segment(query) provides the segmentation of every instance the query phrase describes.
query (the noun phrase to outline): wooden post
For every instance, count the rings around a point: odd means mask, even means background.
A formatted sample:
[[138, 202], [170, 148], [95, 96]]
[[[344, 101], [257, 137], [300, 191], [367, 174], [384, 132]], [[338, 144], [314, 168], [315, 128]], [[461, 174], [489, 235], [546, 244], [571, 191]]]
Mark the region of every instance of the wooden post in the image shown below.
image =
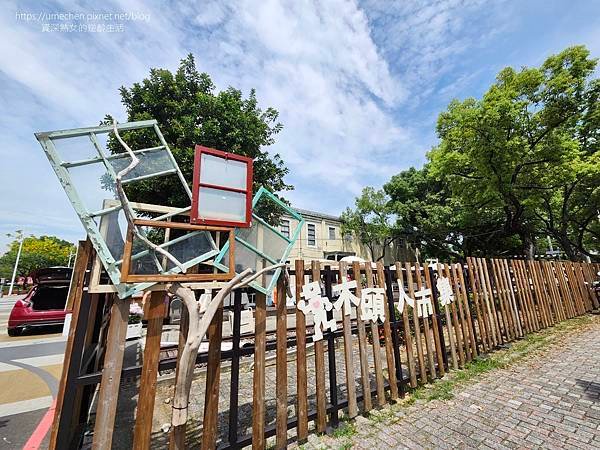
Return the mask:
[[[71, 358], [73, 351], [77, 324], [79, 321], [80, 310], [85, 278], [85, 273], [93, 253], [91, 242], [89, 239], [85, 241], [79, 241], [77, 253], [73, 269], [73, 274], [70, 285], [67, 303], [71, 305], [71, 321], [66, 346], [62, 372], [59, 384], [52, 426], [50, 434], [49, 449], [54, 450], [62, 448], [66, 445], [70, 445], [70, 442], [58, 442], [59, 427], [61, 420], [61, 415], [67, 386], [71, 381], [72, 375], [77, 375], [79, 370], [80, 361]], [[65, 427], [70, 426], [65, 421]], [[93, 322], [87, 326], [93, 326]]]
[[453, 265], [453, 271], [456, 270], [458, 277], [458, 281], [460, 284], [460, 290], [462, 294], [462, 298], [464, 311], [468, 329], [469, 333], [469, 339], [471, 346], [471, 353], [470, 357], [473, 358], [477, 357], [478, 353], [477, 342], [474, 329], [471, 310], [469, 304], [466, 282], [464, 281], [463, 266], [462, 262], [456, 265], [456, 269]]
[[[372, 335], [372, 344], [373, 350], [377, 392], [378, 405], [382, 406], [386, 404], [385, 395], [384, 380], [383, 376], [381, 358], [378, 327], [376, 323], [370, 320], [371, 333]], [[368, 261], [365, 264], [365, 271], [367, 287], [373, 287], [373, 278], [372, 263]]]
[[281, 274], [278, 280], [277, 287], [277, 306], [276, 329], [276, 449], [283, 449], [287, 447], [287, 326], [286, 289], [283, 274]]
[[[297, 394], [296, 413], [298, 418], [297, 429], [297, 433], [299, 442], [306, 440], [308, 434], [307, 401], [307, 383], [306, 360], [306, 320], [303, 312], [296, 308], [296, 339], [297, 343], [296, 362], [296, 372]], [[295, 260], [295, 287], [296, 305], [300, 301], [302, 290], [304, 283], [304, 260]]]
[[[423, 353], [423, 344], [420, 329], [420, 323], [417, 311], [416, 304], [414, 309], [413, 307], [412, 313], [417, 353], [421, 383], [427, 383], [427, 371], [425, 361], [425, 357]], [[405, 263], [406, 274], [407, 278], [408, 292], [409, 297], [414, 298], [414, 285], [412, 275], [411, 263]], [[416, 272], [416, 276], [418, 277], [421, 275]]]
[[431, 316], [435, 347], [435, 351], [438, 363], [438, 370], [441, 377], [445, 376], [446, 371], [444, 357], [445, 349], [442, 348], [442, 344], [441, 333], [443, 333], [443, 329], [439, 326], [438, 313], [437, 308], [439, 304], [433, 294], [434, 287], [429, 268], [427, 262], [424, 266], [425, 279], [428, 289], [431, 289], [432, 293], [431, 301], [437, 303], [433, 305], [434, 311], [434, 315]]
[[253, 384], [253, 403], [252, 426], [252, 440], [253, 448], [259, 450], [264, 450], [265, 446], [265, 363], [266, 341], [266, 295], [257, 291], [255, 295], [256, 301], [255, 328], [255, 344], [254, 361]]
[[98, 396], [98, 404], [96, 414], [92, 450], [102, 450], [111, 448], [121, 375], [130, 302], [127, 300], [115, 299], [111, 308], [110, 322], [107, 339], [107, 346]]
[[[368, 412], [372, 409], [372, 403], [369, 373], [369, 364], [367, 352], [367, 339], [364, 321], [362, 320], [360, 308], [356, 308], [357, 320], [357, 330], [358, 338], [361, 373], [361, 381], [363, 396], [363, 400], [364, 410]], [[361, 283], [362, 281], [360, 263], [356, 261], [353, 264], [353, 278], [357, 281], [356, 296], [361, 299], [362, 287]]]
[[510, 299], [511, 309], [513, 313], [513, 319], [516, 326], [517, 336], [520, 337], [524, 336], [523, 329], [519, 313], [519, 311], [515, 295], [510, 268], [506, 259], [500, 260], [504, 270], [505, 279]]
[[476, 315], [482, 346], [484, 351], [488, 351], [491, 347], [487, 332], [487, 328], [481, 303], [482, 303], [477, 287], [478, 281], [476, 275], [476, 269], [473, 263], [473, 258], [469, 257], [467, 259], [467, 264], [473, 297], [473, 301], [475, 305]]
[[[351, 419], [358, 414], [358, 410], [356, 394], [356, 386], [353, 353], [353, 348], [351, 324], [351, 319], [352, 305], [348, 304], [349, 310], [346, 309], [347, 305], [343, 305], [342, 315], [343, 323], [344, 356], [345, 360], [347, 394], [348, 404], [348, 414]], [[347, 263], [342, 261], [339, 264], [339, 271], [340, 283], [346, 282], [347, 277]]]
[[216, 446], [218, 417], [221, 358], [222, 327], [223, 319], [223, 304], [221, 303], [215, 313], [207, 331], [207, 335], [209, 344], [207, 359], [206, 385], [203, 422], [202, 445], [202, 449], [214, 449]]
[[165, 312], [165, 291], [153, 291], [150, 296], [149, 302], [146, 306], [145, 317], [147, 320], [147, 331], [144, 351], [142, 373], [140, 379], [140, 384], [134, 433], [133, 449], [138, 450], [145, 450], [150, 448], [150, 441], [152, 429], [152, 422], [156, 391], [156, 385], [160, 355], [160, 344], [162, 332], [163, 320]]
[[[189, 317], [185, 303], [182, 301], [182, 307], [179, 328], [178, 350], [177, 355], [176, 375], [174, 380], [177, 380], [180, 368], [180, 364], [179, 364], [183, 350], [187, 339], [189, 327]], [[171, 427], [170, 435], [169, 450], [181, 450], [185, 449], [185, 442], [186, 424]]]
[[[317, 417], [316, 426], [317, 432], [325, 432], [326, 428], [327, 418], [326, 408], [325, 375], [324, 346], [323, 340], [319, 340], [314, 344], [315, 354], [316, 391], [317, 409]], [[318, 261], [311, 261], [312, 282], [316, 281], [320, 283], [320, 266]]]
[[[437, 378], [437, 372], [434, 358], [435, 348], [434, 344], [432, 340], [431, 332], [429, 324], [429, 318], [425, 316], [422, 319], [424, 327], [425, 341], [429, 366], [431, 380]], [[423, 289], [423, 284], [421, 272], [421, 268], [418, 262], [415, 265], [415, 275], [417, 283], [417, 288], [419, 291]], [[415, 302], [415, 308], [417, 311], [417, 305]], [[443, 367], [443, 361], [442, 364]]]
[[[387, 294], [384, 294], [385, 302], [385, 320], [383, 324], [384, 331], [386, 358], [390, 389], [390, 395], [392, 400], [396, 400], [398, 397], [398, 388], [396, 371], [393, 351], [393, 347], [390, 322], [391, 318], [389, 313], [389, 309], [387, 303]], [[384, 268], [382, 263], [378, 262], [376, 267], [377, 271], [378, 287], [383, 288], [385, 293], [385, 281]]]
[[[405, 347], [407, 354], [407, 361], [409, 370], [410, 386], [413, 388], [417, 387], [416, 365], [413, 350], [413, 345], [410, 326], [410, 322], [408, 314], [408, 305], [405, 304], [402, 310], [402, 321], [404, 332]], [[401, 263], [397, 261], [395, 263], [396, 271], [396, 275], [398, 282], [399, 293], [401, 297], [404, 290], [404, 283]]]
[[[455, 350], [453, 357], [454, 368], [464, 367], [465, 357], [463, 346], [463, 339], [461, 323], [460, 324], [456, 305], [459, 301], [459, 297], [453, 289], [453, 293], [455, 300], [450, 305], [446, 305], [450, 311], [451, 317], [452, 327], [454, 331], [454, 335], [451, 339], [451, 343], [454, 338]], [[444, 264], [442, 273], [442, 265], [439, 265], [439, 272], [441, 276], [445, 276], [448, 281], [451, 289], [453, 285], [448, 264]], [[450, 322], [448, 313], [446, 313], [447, 323]], [[447, 334], [451, 335], [450, 327]], [[458, 356], [458, 361], [454, 358]], [[458, 355], [456, 355], [457, 351]]]

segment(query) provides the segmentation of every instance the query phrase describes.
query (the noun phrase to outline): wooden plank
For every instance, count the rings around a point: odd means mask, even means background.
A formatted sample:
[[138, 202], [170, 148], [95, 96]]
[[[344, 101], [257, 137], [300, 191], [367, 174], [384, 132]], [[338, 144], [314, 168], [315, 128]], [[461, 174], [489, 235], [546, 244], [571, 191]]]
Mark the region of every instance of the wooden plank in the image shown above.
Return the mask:
[[502, 344], [503, 340], [501, 320], [497, 310], [496, 301], [493, 288], [489, 274], [487, 259], [481, 257], [481, 262], [482, 266], [488, 293], [494, 322], [494, 326], [496, 331], [497, 340], [498, 344]]
[[[413, 388], [417, 387], [417, 379], [415, 359], [413, 348], [412, 335], [411, 336], [410, 321], [408, 311], [409, 307], [406, 303], [402, 310], [402, 320], [404, 335], [404, 339], [407, 357], [407, 363], [409, 370], [409, 374], [410, 386]], [[404, 282], [401, 263], [397, 261], [395, 263], [398, 286], [401, 296], [404, 291]]]
[[[419, 372], [421, 383], [425, 384], [427, 381], [427, 372], [423, 350], [423, 345], [420, 327], [420, 323], [416, 307], [412, 309], [412, 315], [415, 337], [415, 342], [417, 353], [417, 357], [419, 368]], [[405, 263], [405, 267], [407, 280], [408, 292], [409, 297], [414, 298], [414, 286], [411, 265], [410, 263]]]
[[478, 356], [478, 351], [474, 327], [472, 317], [471, 309], [469, 305], [467, 289], [463, 272], [464, 268], [462, 263], [460, 263], [453, 267], [453, 275], [455, 271], [459, 277], [454, 276], [455, 280], [458, 280], [460, 290], [463, 304], [463, 309], [469, 335], [470, 349], [469, 357], [472, 359]]
[[551, 265], [549, 261], [544, 261], [542, 264], [546, 284], [549, 289], [551, 293], [553, 311], [556, 322], [560, 322], [566, 319], [562, 303], [560, 300], [560, 296], [557, 285], [556, 279]]
[[[297, 428], [297, 434], [299, 442], [303, 442], [307, 439], [308, 433], [308, 416], [307, 412], [308, 408], [307, 389], [306, 352], [306, 321], [304, 313], [296, 308], [296, 337], [297, 341], [296, 364], [296, 389], [297, 393], [296, 404], [296, 414], [298, 419]], [[296, 303], [300, 300], [305, 277], [304, 274], [304, 260], [295, 260], [295, 291]], [[315, 344], [315, 354], [318, 354], [316, 342]], [[316, 372], [317, 380], [319, 379], [319, 371]], [[321, 356], [323, 352], [320, 350]], [[320, 376], [324, 377], [324, 373]]]
[[[435, 348], [431, 333], [428, 317], [422, 317], [422, 320], [424, 328], [425, 339], [425, 343], [427, 354], [427, 358], [429, 365], [429, 370], [430, 378], [432, 381], [437, 377], [437, 373], [434, 356], [435, 352]], [[423, 289], [423, 284], [421, 272], [421, 268], [418, 262], [415, 265], [415, 274], [417, 285], [418, 292]], [[417, 306], [415, 302], [415, 311]]]
[[146, 307], [145, 318], [147, 321], [147, 330], [144, 350], [142, 371], [140, 379], [138, 400], [134, 431], [133, 449], [142, 450], [149, 449], [152, 429], [152, 421], [154, 409], [160, 352], [160, 344], [162, 332], [163, 320], [165, 313], [165, 292], [156, 291], [151, 293], [148, 303]]
[[[371, 329], [372, 343], [374, 358], [374, 367], [376, 379], [377, 397], [378, 405], [382, 406], [386, 404], [385, 395], [384, 380], [383, 375], [381, 358], [379, 336], [378, 325], [374, 322], [369, 320]], [[365, 266], [366, 283], [368, 288], [373, 287], [373, 273], [371, 263], [367, 262]]]
[[506, 296], [506, 288], [503, 283], [497, 260], [495, 259], [490, 259], [493, 285], [494, 284], [502, 321], [504, 335], [507, 342], [514, 340], [514, 329], [508, 303]]
[[223, 305], [221, 304], [216, 311], [210, 324], [207, 333], [209, 344], [207, 359], [206, 385], [203, 422], [202, 444], [202, 448], [207, 449], [216, 447], [218, 419], [219, 397], [221, 358], [222, 327], [223, 319]]
[[[452, 327], [454, 331], [454, 335], [455, 347], [458, 358], [458, 362], [453, 359], [455, 369], [459, 367], [464, 367], [465, 359], [465, 354], [463, 344], [463, 339], [462, 328], [457, 311], [458, 296], [455, 290], [453, 289], [454, 300], [448, 307], [450, 314], [446, 313], [447, 324], [450, 322], [448, 315], [451, 316]], [[453, 287], [453, 284], [448, 264], [444, 264], [442, 273], [442, 265], [438, 266], [441, 275], [445, 276], [448, 280], [450, 286]], [[448, 333], [451, 335], [450, 328]]]
[[476, 258], [482, 290], [483, 291], [487, 314], [490, 327], [493, 345], [497, 346], [502, 343], [502, 340], [498, 328], [499, 328], [497, 318], [494, 301], [488, 279], [487, 279], [485, 267], [486, 267], [484, 258]]
[[483, 350], [487, 352], [490, 348], [486, 325], [482, 310], [482, 300], [479, 294], [475, 272], [476, 272], [472, 257], [467, 257], [467, 265], [473, 298], [473, 302], [475, 305], [476, 318], [479, 331], [479, 334]]
[[[343, 325], [343, 332], [344, 354], [347, 392], [348, 408], [348, 414], [350, 418], [354, 418], [358, 414], [358, 410], [356, 394], [356, 384], [353, 354], [353, 344], [351, 322], [352, 304], [347, 305], [343, 305], [342, 315]], [[348, 272], [346, 262], [341, 261], [338, 268], [339, 274], [339, 282], [341, 283], [347, 280]], [[348, 305], [349, 310], [346, 309]]]
[[266, 340], [266, 297], [264, 293], [256, 292], [255, 297], [256, 301], [255, 322], [255, 342], [254, 361], [253, 384], [253, 403], [252, 426], [252, 440], [253, 448], [260, 450], [265, 449], [265, 362]]
[[565, 276], [561, 262], [552, 262], [551, 264], [554, 270], [558, 285], [561, 296], [561, 302], [565, 311], [566, 317], [570, 318], [574, 317], [574, 312], [573, 307], [565, 280]]
[[278, 278], [277, 289], [277, 296], [276, 337], [276, 449], [283, 449], [287, 447], [287, 399], [288, 395], [287, 388], [287, 320], [286, 297], [285, 293], [286, 289], [283, 274]]
[[[175, 379], [177, 379], [180, 367], [179, 362], [187, 339], [189, 327], [189, 316], [184, 302], [181, 302], [182, 306], [179, 327], [179, 336], [178, 343], [177, 362]], [[170, 434], [169, 449], [174, 450], [185, 449], [186, 426], [184, 423], [183, 425], [172, 427]]]
[[98, 450], [111, 449], [121, 376], [129, 310], [129, 301], [116, 298], [111, 308], [111, 315], [107, 338], [107, 345], [98, 396], [92, 450]]
[[455, 264], [447, 265], [447, 272], [449, 275], [455, 298], [456, 309], [458, 313], [458, 320], [460, 324], [460, 328], [462, 335], [462, 347], [464, 351], [464, 355], [463, 364], [472, 360], [470, 334], [462, 294], [460, 287], [460, 282], [457, 276]]
[[[57, 443], [58, 439], [59, 427], [65, 393], [69, 379], [69, 373], [75, 373], [78, 369], [80, 362], [71, 359], [74, 343], [76, 328], [79, 318], [82, 297], [86, 270], [93, 253], [91, 242], [89, 239], [85, 241], [79, 241], [78, 248], [73, 270], [73, 276], [71, 280], [67, 302], [71, 307], [71, 321], [67, 339], [61, 377], [59, 383], [53, 421], [50, 433], [49, 449], [54, 450], [58, 448]], [[93, 322], [88, 322], [88, 326], [93, 326]]]
[[[394, 400], [398, 400], [398, 387], [395, 363], [393, 351], [393, 346], [390, 321], [395, 318], [390, 317], [389, 310], [387, 306], [387, 294], [384, 294], [385, 298], [385, 320], [383, 324], [385, 345], [386, 359], [387, 364], [391, 399]], [[377, 281], [378, 287], [384, 289], [384, 293], [386, 288], [383, 262], [377, 262]]]
[[581, 263], [575, 262], [573, 265], [576, 276], [582, 297], [583, 297], [586, 312], [590, 312], [593, 308], [592, 301], [590, 295], [590, 293], [586, 287], [585, 280], [583, 276], [582, 267]]
[[[368, 412], [372, 409], [372, 403], [370, 382], [369, 373], [369, 363], [367, 351], [367, 339], [365, 325], [361, 317], [361, 309], [356, 307], [357, 328], [361, 373], [361, 381], [363, 396], [363, 402], [364, 410]], [[362, 287], [362, 280], [360, 263], [356, 261], [353, 264], [353, 278], [357, 281], [356, 296], [361, 299]]]
[[[456, 322], [453, 322], [451, 314], [451, 307], [452, 303], [444, 305], [444, 311], [446, 319], [446, 326], [448, 333], [448, 338], [450, 342], [452, 362], [455, 370], [459, 368], [459, 366], [462, 362], [459, 363], [457, 350], [458, 344], [460, 338], [460, 334], [458, 330]], [[445, 277], [444, 265], [440, 264], [437, 265], [438, 271], [438, 277]], [[450, 279], [448, 276], [448, 280], [450, 283]], [[442, 328], [442, 334], [443, 332], [443, 326]]]
[[524, 299], [525, 299], [524, 303], [527, 313], [528, 320], [529, 326], [529, 331], [532, 332], [539, 330], [537, 319], [537, 314], [535, 307], [531, 298], [531, 288], [528, 275], [525, 268], [525, 263], [521, 260], [516, 260], [515, 263], [519, 274], [519, 278]]
[[491, 267], [491, 281], [493, 282], [502, 320], [503, 333], [505, 337], [506, 342], [510, 342], [514, 339], [513, 328], [511, 323], [510, 316], [506, 300], [506, 293], [504, 285], [503, 285], [498, 267], [498, 263], [496, 259], [490, 259]]
[[[317, 410], [317, 415], [316, 426], [317, 432], [321, 433], [326, 431], [327, 418], [326, 407], [327, 409], [326, 400], [325, 369], [324, 350], [324, 340], [320, 340], [314, 343], [315, 355], [316, 390]], [[318, 261], [311, 261], [312, 282], [316, 281], [320, 283], [320, 266]]]
[[583, 263], [582, 268], [586, 282], [588, 283], [588, 287], [590, 294], [592, 302], [593, 309], [597, 309], [600, 307], [600, 303], [596, 295], [594, 290], [593, 283], [595, 279], [593, 268], [591, 264], [587, 263]]
[[512, 280], [512, 276], [510, 268], [507, 259], [500, 259], [504, 270], [503, 271], [510, 299], [511, 308], [515, 325], [516, 325], [517, 337], [522, 337], [524, 334], [516, 298], [514, 286]]
[[433, 281], [430, 273], [430, 269], [427, 263], [425, 263], [424, 268], [425, 278], [427, 287], [432, 291], [432, 303], [437, 303], [433, 305], [434, 315], [431, 316], [435, 347], [435, 351], [438, 363], [437, 369], [441, 377], [445, 376], [446, 370], [444, 358], [445, 349], [442, 346], [442, 342], [441, 335], [443, 331], [442, 327], [440, 325], [441, 321], [439, 319], [437, 307], [440, 304], [434, 299], [433, 292], [435, 288], [433, 285]]
[[569, 261], [566, 261], [562, 264], [564, 265], [570, 292], [571, 292], [575, 307], [575, 311], [578, 316], [584, 314], [585, 310], [576, 281], [574, 275], [572, 265]]
[[542, 319], [542, 325], [546, 328], [552, 324], [548, 306], [547, 302], [548, 300], [548, 296], [543, 285], [543, 281], [540, 276], [539, 269], [539, 262], [535, 261], [529, 261], [530, 272], [532, 276], [532, 280], [534, 285], [534, 289], [538, 302]]

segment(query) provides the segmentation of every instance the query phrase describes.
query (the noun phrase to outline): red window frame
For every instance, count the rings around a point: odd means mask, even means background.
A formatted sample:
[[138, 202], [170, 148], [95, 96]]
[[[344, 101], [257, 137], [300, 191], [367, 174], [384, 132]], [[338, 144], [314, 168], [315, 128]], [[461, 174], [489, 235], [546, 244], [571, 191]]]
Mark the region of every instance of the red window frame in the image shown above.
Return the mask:
[[[198, 145], [195, 146], [193, 179], [192, 208], [190, 214], [190, 220], [191, 224], [210, 225], [244, 228], [250, 227], [252, 212], [253, 161], [252, 158]], [[215, 219], [207, 219], [198, 216], [199, 194], [200, 187], [204, 187], [232, 192], [243, 193], [246, 197], [246, 214], [245, 221], [238, 222]], [[245, 163], [247, 168], [247, 172], [246, 189], [240, 189], [226, 186], [204, 183], [200, 180], [201, 166], [201, 154], [208, 154], [222, 159], [239, 161]]]

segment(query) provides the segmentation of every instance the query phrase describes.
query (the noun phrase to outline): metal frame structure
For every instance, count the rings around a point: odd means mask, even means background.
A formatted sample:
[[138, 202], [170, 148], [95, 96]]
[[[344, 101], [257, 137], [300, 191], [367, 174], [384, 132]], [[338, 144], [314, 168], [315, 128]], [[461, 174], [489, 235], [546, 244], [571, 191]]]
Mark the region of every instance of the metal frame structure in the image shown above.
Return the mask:
[[[146, 283], [138, 285], [128, 285], [121, 282], [120, 266], [123, 259], [115, 260], [95, 219], [128, 207], [135, 217], [132, 205], [129, 201], [124, 205], [117, 201], [116, 205], [95, 211], [88, 210], [74, 184], [69, 169], [102, 162], [107, 173], [114, 183], [117, 176], [111, 161], [130, 157], [126, 154], [106, 155], [96, 135], [110, 133], [114, 130], [112, 125], [101, 126], [35, 133], [73, 207], [78, 215], [91, 242], [111, 281], [114, 285], [120, 298], [124, 298], [151, 286], [154, 283]], [[187, 183], [172, 154], [155, 120], [146, 120], [117, 124], [118, 131], [130, 131], [151, 128], [162, 145], [133, 151], [140, 158], [158, 152], [165, 152], [173, 167], [168, 169], [124, 180], [127, 184], [152, 178], [176, 174], [191, 202], [192, 194]], [[55, 147], [55, 141], [88, 136], [91, 144], [97, 153], [95, 157], [74, 161], [64, 161]], [[220, 252], [209, 231], [205, 232], [212, 248], [210, 252], [198, 256], [184, 263], [186, 269], [210, 259]], [[191, 205], [150, 219], [156, 221], [163, 221], [178, 215], [189, 213]], [[162, 266], [154, 254], [155, 263], [160, 271]], [[171, 273], [181, 272], [179, 268], [174, 268]]]
[[[190, 217], [190, 222], [195, 224], [250, 228], [252, 207], [253, 164], [252, 158], [247, 157], [202, 146], [196, 144], [195, 149], [194, 162], [193, 183], [192, 206]], [[205, 218], [198, 216], [199, 198], [199, 191], [201, 187], [232, 192], [245, 195], [245, 200], [246, 208], [244, 221], [233, 221]], [[246, 164], [246, 189], [240, 189], [228, 186], [210, 184], [202, 182], [202, 169], [201, 158], [203, 154], [209, 155], [226, 160], [233, 160]]]
[[[293, 246], [299, 235], [304, 224], [304, 219], [301, 215], [286, 204], [265, 188], [261, 187], [254, 196], [252, 203], [252, 217], [254, 221], [253, 227], [258, 223], [279, 236], [288, 243], [282, 255], [277, 258], [272, 255], [268, 255], [245, 240], [239, 234], [239, 230], [235, 230], [235, 241], [246, 249], [268, 262], [270, 264], [276, 264], [285, 262]], [[274, 202], [299, 222], [289, 237], [284, 236], [281, 232], [259, 216], [254, 211], [255, 207], [263, 196]], [[281, 271], [278, 267], [266, 288], [256, 282], [252, 282], [248, 285], [260, 292], [268, 295], [274, 289]], [[228, 271], [229, 267], [222, 263], [229, 249], [229, 245], [227, 242], [222, 248], [220, 252], [215, 258], [214, 265], [224, 271]]]

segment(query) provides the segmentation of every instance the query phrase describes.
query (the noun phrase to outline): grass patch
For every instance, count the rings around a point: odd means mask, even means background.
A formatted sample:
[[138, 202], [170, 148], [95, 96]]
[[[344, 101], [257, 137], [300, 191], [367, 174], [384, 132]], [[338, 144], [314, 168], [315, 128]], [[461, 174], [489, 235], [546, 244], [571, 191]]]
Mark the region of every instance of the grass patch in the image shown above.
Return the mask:
[[353, 422], [345, 421], [340, 424], [340, 426], [335, 429], [332, 434], [334, 438], [348, 438], [354, 436], [357, 432], [356, 428]]

